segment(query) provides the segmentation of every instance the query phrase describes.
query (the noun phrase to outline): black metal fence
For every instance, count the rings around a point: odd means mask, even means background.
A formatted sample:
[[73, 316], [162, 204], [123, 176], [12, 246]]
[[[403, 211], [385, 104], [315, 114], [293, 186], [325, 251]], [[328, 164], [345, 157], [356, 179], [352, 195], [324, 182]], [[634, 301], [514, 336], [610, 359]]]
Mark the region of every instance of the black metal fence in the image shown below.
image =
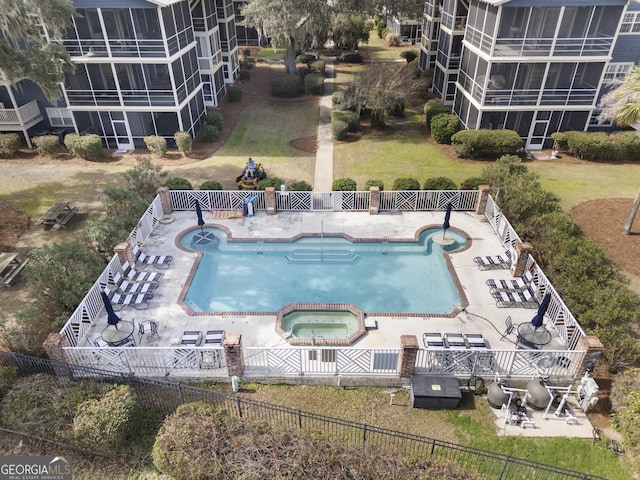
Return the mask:
[[135, 391], [141, 406], [167, 414], [173, 413], [180, 404], [199, 401], [224, 409], [228, 414], [249, 420], [260, 420], [282, 427], [294, 428], [310, 433], [320, 434], [330, 440], [350, 445], [354, 445], [400, 453], [404, 456], [436, 456], [450, 461], [462, 467], [490, 478], [516, 480], [561, 480], [565, 479], [606, 480], [602, 477], [545, 464], [504, 454], [492, 452], [426, 437], [307, 412], [300, 410], [253, 400], [242, 396], [226, 394], [168, 381], [131, 376], [127, 374], [74, 365], [7, 352], [0, 352], [0, 366], [17, 366], [22, 376], [39, 373], [51, 374], [64, 381], [94, 380], [130, 385]]

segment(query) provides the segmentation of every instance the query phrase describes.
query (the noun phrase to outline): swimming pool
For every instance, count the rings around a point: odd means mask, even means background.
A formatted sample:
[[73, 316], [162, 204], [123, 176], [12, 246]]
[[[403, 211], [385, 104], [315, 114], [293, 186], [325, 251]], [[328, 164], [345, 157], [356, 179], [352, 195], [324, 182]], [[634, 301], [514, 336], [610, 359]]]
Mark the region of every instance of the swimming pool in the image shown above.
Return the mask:
[[356, 305], [368, 313], [391, 314], [449, 314], [462, 304], [461, 296], [443, 254], [463, 248], [466, 244], [466, 236], [450, 228], [446, 234], [454, 241], [448, 245], [441, 245], [434, 241], [436, 235], [442, 236], [442, 229], [436, 228], [421, 231], [417, 242], [353, 242], [341, 237], [304, 237], [291, 242], [229, 242], [223, 230], [208, 226], [205, 230], [215, 235], [214, 241], [205, 245], [198, 245], [192, 240], [197, 230], [192, 230], [182, 235], [179, 242], [184, 249], [204, 252], [182, 299], [185, 306], [193, 312], [274, 312], [290, 303], [342, 303]]

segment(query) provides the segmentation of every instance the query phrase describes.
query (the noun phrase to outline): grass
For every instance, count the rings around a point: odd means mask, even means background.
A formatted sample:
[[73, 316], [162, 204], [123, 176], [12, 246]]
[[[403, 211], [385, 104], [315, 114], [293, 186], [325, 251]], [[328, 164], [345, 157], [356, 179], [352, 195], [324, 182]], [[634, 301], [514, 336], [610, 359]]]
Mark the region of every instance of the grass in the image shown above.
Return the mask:
[[376, 30], [371, 30], [369, 36], [369, 40], [368, 44], [359, 44], [359, 51], [368, 54], [369, 59], [374, 60], [395, 60], [402, 59], [401, 54], [403, 51], [410, 50], [414, 50], [419, 51], [419, 46], [415, 45], [410, 45], [408, 46], [404, 45], [396, 47], [389, 47], [384, 40], [379, 38]]

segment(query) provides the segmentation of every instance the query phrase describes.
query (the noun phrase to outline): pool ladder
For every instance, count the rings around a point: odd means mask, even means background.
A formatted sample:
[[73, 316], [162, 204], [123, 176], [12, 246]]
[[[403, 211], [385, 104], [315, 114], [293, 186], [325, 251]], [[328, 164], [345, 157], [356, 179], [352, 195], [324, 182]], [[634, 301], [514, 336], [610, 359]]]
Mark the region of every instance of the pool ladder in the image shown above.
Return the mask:
[[360, 256], [348, 250], [331, 250], [309, 249], [301, 250], [295, 250], [290, 254], [285, 256], [288, 263], [354, 263], [359, 260]]

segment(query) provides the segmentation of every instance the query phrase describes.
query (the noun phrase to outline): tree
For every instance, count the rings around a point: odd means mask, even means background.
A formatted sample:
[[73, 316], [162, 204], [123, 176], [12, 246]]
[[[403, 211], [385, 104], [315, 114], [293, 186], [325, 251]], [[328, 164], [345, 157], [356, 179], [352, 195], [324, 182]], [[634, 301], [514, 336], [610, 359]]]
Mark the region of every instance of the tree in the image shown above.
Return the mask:
[[241, 10], [247, 25], [255, 28], [264, 35], [270, 38], [274, 47], [281, 41], [286, 42], [285, 65], [285, 71], [289, 74], [296, 74], [296, 46], [298, 42], [311, 44], [312, 47], [320, 47], [324, 44], [323, 33], [329, 31], [329, 6], [325, 0], [252, 0]]
[[341, 14], [336, 17], [333, 28], [332, 37], [336, 48], [340, 49], [344, 47], [350, 50], [357, 50], [359, 42], [368, 43], [370, 28], [371, 27], [363, 16], [359, 15], [349, 15]]
[[70, 0], [0, 0], [0, 30], [2, 34], [0, 40], [0, 69], [14, 82], [26, 77], [37, 84], [48, 98], [53, 100], [59, 97], [61, 93], [58, 84], [64, 80], [65, 73], [72, 73], [74, 68], [64, 47], [60, 44], [48, 42], [49, 40], [61, 38], [63, 30], [70, 26], [75, 10]]

